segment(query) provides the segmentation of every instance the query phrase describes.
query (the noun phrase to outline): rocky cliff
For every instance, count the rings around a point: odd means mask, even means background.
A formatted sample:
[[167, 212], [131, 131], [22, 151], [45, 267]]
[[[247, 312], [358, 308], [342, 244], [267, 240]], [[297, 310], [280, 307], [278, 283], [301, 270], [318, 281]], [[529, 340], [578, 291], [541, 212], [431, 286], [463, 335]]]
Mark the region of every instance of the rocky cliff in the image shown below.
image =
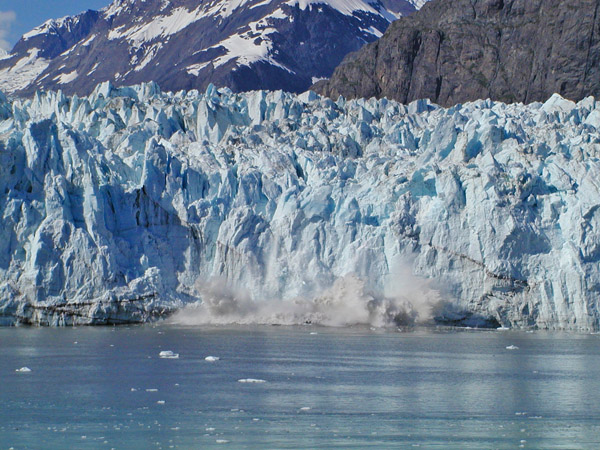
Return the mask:
[[508, 102], [521, 102], [546, 101], [554, 92], [575, 100], [600, 93], [600, 19], [598, 12], [599, 0], [436, 0], [425, 5], [419, 12], [394, 22], [381, 39], [346, 57], [330, 79], [313, 86], [317, 92], [336, 98], [339, 94], [349, 98], [362, 97], [385, 97], [406, 103], [416, 99], [426, 98], [443, 105], [451, 105], [471, 100], [488, 98]]

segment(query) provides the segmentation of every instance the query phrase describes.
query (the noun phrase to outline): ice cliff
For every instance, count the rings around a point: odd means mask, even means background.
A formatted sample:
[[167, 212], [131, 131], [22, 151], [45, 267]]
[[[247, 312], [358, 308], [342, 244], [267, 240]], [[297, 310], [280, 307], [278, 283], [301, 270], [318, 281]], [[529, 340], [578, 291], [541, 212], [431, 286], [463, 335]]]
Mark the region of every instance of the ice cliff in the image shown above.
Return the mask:
[[[322, 296], [335, 286], [350, 296], [363, 289], [371, 309], [377, 300], [411, 293], [416, 279], [429, 279], [443, 301], [432, 312], [439, 322], [591, 329], [600, 326], [600, 104], [590, 97], [576, 104], [556, 96], [543, 104], [521, 105], [478, 101], [445, 109], [421, 100], [405, 106], [388, 100], [332, 101], [309, 92], [301, 95], [258, 91], [239, 95], [209, 87], [206, 92], [162, 93], [154, 83], [119, 89], [103, 83], [88, 98], [69, 97], [53, 92], [37, 94], [31, 100], [0, 100], [0, 321], [5, 324], [26, 323], [59, 325], [77, 323], [103, 324], [142, 321], [167, 314], [206, 296], [215, 310], [227, 310], [238, 300], [232, 292], [244, 291], [245, 301], [297, 304], [298, 300]], [[406, 266], [418, 278], [402, 280]], [[221, 284], [223, 296], [215, 300], [215, 285]]]

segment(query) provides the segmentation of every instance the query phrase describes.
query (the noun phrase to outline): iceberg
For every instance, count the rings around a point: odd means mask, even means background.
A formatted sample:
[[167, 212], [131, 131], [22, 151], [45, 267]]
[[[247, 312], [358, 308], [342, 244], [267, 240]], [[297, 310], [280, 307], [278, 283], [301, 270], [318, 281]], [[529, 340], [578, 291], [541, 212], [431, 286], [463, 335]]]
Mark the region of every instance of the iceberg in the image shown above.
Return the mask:
[[68, 97], [59, 92], [37, 93], [32, 99], [9, 99], [0, 94], [0, 324], [70, 325], [139, 323], [163, 317], [202, 314], [201, 323], [227, 323], [251, 321], [345, 325], [364, 323], [375, 326], [431, 319], [447, 325], [581, 329], [600, 328], [600, 105], [591, 97], [576, 103], [554, 96], [545, 104], [505, 104], [486, 100], [443, 108], [421, 99], [406, 106], [386, 99], [332, 100], [314, 95], [258, 91], [240, 94], [211, 86], [204, 92], [163, 93], [155, 83], [120, 88], [104, 82], [89, 97]]

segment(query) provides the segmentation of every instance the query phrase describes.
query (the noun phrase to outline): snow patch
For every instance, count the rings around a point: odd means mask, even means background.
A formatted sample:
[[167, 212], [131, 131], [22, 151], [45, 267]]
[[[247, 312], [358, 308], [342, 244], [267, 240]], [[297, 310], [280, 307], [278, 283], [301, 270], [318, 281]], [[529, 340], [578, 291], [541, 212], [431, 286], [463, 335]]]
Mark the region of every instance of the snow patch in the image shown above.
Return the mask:
[[19, 60], [11, 67], [0, 69], [0, 90], [10, 94], [25, 88], [31, 84], [49, 65], [50, 61], [44, 58], [38, 57], [40, 50], [36, 48], [29, 49], [27, 56]]
[[66, 74], [62, 74], [54, 78], [59, 81], [56, 82], [59, 84], [66, 84], [71, 82], [77, 78], [78, 74], [77, 70], [75, 70], [71, 72]]
[[362, 0], [291, 0], [285, 3], [291, 6], [298, 6], [302, 11], [315, 5], [326, 5], [340, 12], [345, 15], [352, 15], [357, 11], [363, 11], [378, 15], [381, 13], [373, 7], [370, 3]]
[[199, 7], [192, 11], [189, 10], [184, 7], [179, 7], [172, 10], [170, 15], [155, 17], [151, 22], [129, 28], [122, 26], [109, 32], [109, 39], [113, 40], [118, 39], [127, 39], [133, 47], [139, 47], [143, 44], [154, 40], [160, 37], [164, 39], [181, 31], [202, 17], [202, 9]]
[[196, 76], [198, 76], [201, 71], [205, 68], [212, 64], [212, 61], [209, 61], [205, 62], [191, 65], [187, 67], [186, 66], [186, 71], [190, 74]]

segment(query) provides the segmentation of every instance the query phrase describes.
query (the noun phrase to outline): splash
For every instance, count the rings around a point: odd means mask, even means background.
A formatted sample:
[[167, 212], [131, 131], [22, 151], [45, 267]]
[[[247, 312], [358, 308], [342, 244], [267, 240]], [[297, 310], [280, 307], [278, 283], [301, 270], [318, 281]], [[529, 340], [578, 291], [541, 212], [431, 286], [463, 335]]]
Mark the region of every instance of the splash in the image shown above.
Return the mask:
[[197, 283], [197, 290], [202, 301], [186, 306], [169, 320], [173, 323], [187, 325], [271, 324], [288, 325], [312, 324], [336, 327], [344, 327], [356, 325], [366, 325], [376, 327], [386, 327], [424, 323], [430, 320], [432, 308], [441, 301], [439, 291], [433, 289], [428, 281], [414, 276], [405, 268], [391, 279], [382, 294], [370, 289], [366, 281], [352, 274], [336, 279], [332, 286], [311, 298], [298, 298], [291, 300], [254, 300], [248, 291], [230, 286], [223, 278], [214, 278], [207, 281]]

